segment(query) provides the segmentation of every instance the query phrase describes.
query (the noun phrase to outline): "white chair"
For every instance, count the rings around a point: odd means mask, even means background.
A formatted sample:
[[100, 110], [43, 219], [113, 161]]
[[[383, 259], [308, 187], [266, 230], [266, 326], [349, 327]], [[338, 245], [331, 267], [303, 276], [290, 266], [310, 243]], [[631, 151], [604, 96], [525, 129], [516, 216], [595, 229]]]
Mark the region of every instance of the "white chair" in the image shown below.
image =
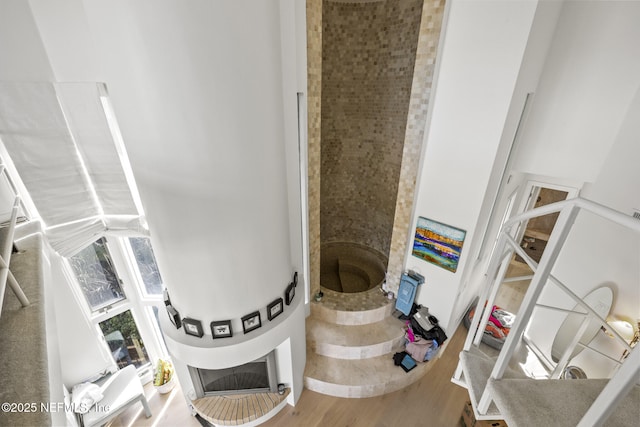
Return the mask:
[[104, 397], [98, 402], [86, 413], [81, 416], [84, 427], [90, 427], [103, 425], [126, 410], [130, 406], [139, 401], [141, 402], [147, 418], [151, 417], [151, 412], [140, 380], [137, 374], [137, 370], [132, 364], [109, 376], [104, 383], [100, 385], [101, 391]]

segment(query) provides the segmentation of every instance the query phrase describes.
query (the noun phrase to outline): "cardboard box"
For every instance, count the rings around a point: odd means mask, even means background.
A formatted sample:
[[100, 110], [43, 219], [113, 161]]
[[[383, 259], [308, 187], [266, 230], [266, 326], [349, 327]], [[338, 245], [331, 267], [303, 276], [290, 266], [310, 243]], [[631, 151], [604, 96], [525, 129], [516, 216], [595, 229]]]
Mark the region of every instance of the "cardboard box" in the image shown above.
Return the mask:
[[504, 420], [476, 420], [475, 416], [471, 402], [467, 401], [463, 409], [462, 416], [463, 425], [466, 427], [508, 427]]

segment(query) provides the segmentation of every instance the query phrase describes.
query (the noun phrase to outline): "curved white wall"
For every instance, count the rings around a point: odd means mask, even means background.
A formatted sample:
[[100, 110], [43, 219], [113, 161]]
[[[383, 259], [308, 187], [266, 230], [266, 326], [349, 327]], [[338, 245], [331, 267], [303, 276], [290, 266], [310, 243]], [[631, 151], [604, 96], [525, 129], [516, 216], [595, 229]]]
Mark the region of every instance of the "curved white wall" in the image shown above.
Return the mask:
[[[290, 194], [290, 181], [292, 173], [288, 153], [297, 150], [295, 109], [289, 108], [295, 100], [296, 80], [285, 80], [282, 76], [296, 73], [295, 47], [282, 41], [295, 27], [281, 17], [291, 16], [292, 3], [199, 1], [187, 4], [167, 2], [159, 9], [150, 2], [117, 2], [115, 6], [85, 5], [90, 22], [96, 32], [101, 51], [105, 53], [104, 70], [109, 76], [108, 86], [140, 191], [161, 273], [180, 316], [201, 320], [205, 335], [198, 339], [177, 330], [161, 315], [169, 349], [176, 362], [181, 382], [189, 382], [185, 365], [216, 369], [248, 362], [278, 348], [279, 381], [293, 386], [292, 400], [300, 395], [305, 352], [304, 345], [303, 285], [298, 287], [294, 306], [285, 306], [285, 313], [271, 322], [267, 320], [266, 305], [283, 294], [295, 271], [301, 268], [290, 247], [292, 229], [300, 229], [298, 218], [290, 218], [290, 203], [299, 204]], [[218, 320], [231, 320], [234, 337], [222, 340], [212, 340], [209, 323]], [[244, 336], [240, 317], [260, 309], [263, 327]]]
[[171, 351], [184, 393], [191, 397], [195, 394], [187, 366], [191, 366], [206, 369], [221, 369], [241, 365], [257, 359], [276, 349], [277, 381], [292, 389], [290, 404], [298, 400], [303, 387], [303, 369], [306, 356], [304, 328], [298, 327], [305, 322], [304, 301], [300, 296], [289, 306], [285, 306], [285, 312], [272, 321], [267, 320], [264, 309], [261, 314], [262, 320], [262, 327], [245, 335], [241, 330], [234, 329], [234, 336], [230, 338], [222, 338], [214, 340], [209, 337], [202, 339], [185, 334], [183, 328], [177, 329], [170, 323], [167, 316], [159, 316], [167, 345]]
[[[289, 193], [300, 188], [289, 181], [298, 179], [296, 159], [287, 153], [297, 152], [296, 114], [297, 68], [301, 59], [296, 57], [296, 32], [304, 16], [295, 13], [295, 1], [255, 2], [244, 0], [229, 2], [192, 1], [187, 2], [144, 0], [133, 2], [118, 0], [107, 3], [73, 0], [60, 4], [36, 0], [12, 14], [33, 14], [18, 23], [34, 21], [41, 39], [31, 50], [50, 62], [36, 68], [44, 70], [49, 64], [55, 81], [101, 81], [106, 83], [142, 198], [161, 272], [177, 307], [187, 315], [207, 321], [240, 317], [281, 295], [295, 270], [301, 270], [300, 262], [291, 255], [292, 230], [300, 231], [299, 218], [290, 218], [290, 200], [299, 204]], [[28, 70], [25, 58], [16, 63]]]
[[[197, 318], [207, 324], [211, 321], [237, 318], [267, 304], [282, 294], [294, 271], [290, 261], [288, 200], [285, 152], [280, 27], [280, 10], [271, 3], [237, 2], [195, 2], [188, 5], [168, 1], [161, 9], [148, 2], [121, 2], [113, 6], [86, 5], [89, 18], [105, 54], [104, 69], [109, 76], [109, 89], [140, 190], [162, 274], [180, 315]], [[148, 14], [148, 7], [154, 7], [154, 14]]]

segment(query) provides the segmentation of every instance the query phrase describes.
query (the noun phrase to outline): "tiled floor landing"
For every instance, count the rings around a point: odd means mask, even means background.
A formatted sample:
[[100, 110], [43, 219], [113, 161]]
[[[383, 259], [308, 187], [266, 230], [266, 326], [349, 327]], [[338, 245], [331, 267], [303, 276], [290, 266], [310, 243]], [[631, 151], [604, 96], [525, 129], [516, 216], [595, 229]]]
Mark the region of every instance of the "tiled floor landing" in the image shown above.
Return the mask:
[[324, 297], [320, 302], [312, 301], [311, 306], [312, 316], [318, 319], [333, 323], [344, 325], [360, 325], [373, 323], [384, 319], [390, 316], [394, 309], [395, 301], [387, 299], [378, 287], [363, 292], [353, 293], [342, 293], [323, 288]]
[[403, 322], [392, 316], [396, 300], [388, 300], [378, 288], [366, 292], [351, 294], [343, 294], [323, 289], [325, 295], [321, 302], [311, 302], [311, 314], [307, 321], [307, 361], [304, 379], [304, 387], [317, 392], [338, 397], [361, 398], [381, 395], [401, 389], [420, 379], [430, 369], [431, 363], [421, 363], [414, 369], [407, 373], [393, 363], [393, 353], [403, 350], [404, 338]]

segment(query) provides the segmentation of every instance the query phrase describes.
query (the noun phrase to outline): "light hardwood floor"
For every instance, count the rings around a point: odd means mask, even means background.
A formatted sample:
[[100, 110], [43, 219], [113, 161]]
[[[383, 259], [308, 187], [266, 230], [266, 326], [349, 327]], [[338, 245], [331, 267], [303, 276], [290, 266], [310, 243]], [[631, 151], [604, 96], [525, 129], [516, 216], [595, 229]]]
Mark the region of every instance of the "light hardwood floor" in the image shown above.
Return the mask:
[[273, 418], [261, 426], [268, 427], [326, 427], [459, 427], [462, 410], [468, 398], [466, 390], [449, 381], [457, 365], [458, 355], [462, 348], [467, 330], [461, 326], [447, 344], [441, 357], [435, 361], [426, 362], [435, 364], [422, 379], [403, 389], [392, 393], [377, 397], [357, 399], [343, 399], [320, 394], [304, 389], [296, 407], [288, 406]]
[[[265, 427], [456, 427], [460, 425], [461, 412], [468, 397], [466, 390], [449, 382], [457, 365], [458, 355], [462, 348], [467, 331], [462, 325], [449, 340], [440, 358], [435, 361], [427, 362], [435, 364], [423, 378], [406, 388], [383, 396], [358, 399], [349, 399], [327, 396], [304, 389], [296, 407], [288, 406], [270, 420], [261, 425]], [[152, 394], [149, 400], [153, 416], [146, 420], [137, 405], [121, 415], [110, 426], [115, 427], [154, 426], [201, 426], [189, 413], [180, 390], [177, 386], [170, 395]], [[144, 388], [148, 396], [155, 391], [148, 386]]]
[[152, 413], [152, 417], [146, 419], [142, 409], [142, 405], [138, 403], [133, 405], [119, 416], [106, 425], [108, 427], [196, 427], [201, 427], [201, 425], [195, 418], [191, 416], [179, 385], [174, 388], [170, 393], [164, 394], [157, 393], [152, 384], [148, 383], [144, 388], [147, 399]]

